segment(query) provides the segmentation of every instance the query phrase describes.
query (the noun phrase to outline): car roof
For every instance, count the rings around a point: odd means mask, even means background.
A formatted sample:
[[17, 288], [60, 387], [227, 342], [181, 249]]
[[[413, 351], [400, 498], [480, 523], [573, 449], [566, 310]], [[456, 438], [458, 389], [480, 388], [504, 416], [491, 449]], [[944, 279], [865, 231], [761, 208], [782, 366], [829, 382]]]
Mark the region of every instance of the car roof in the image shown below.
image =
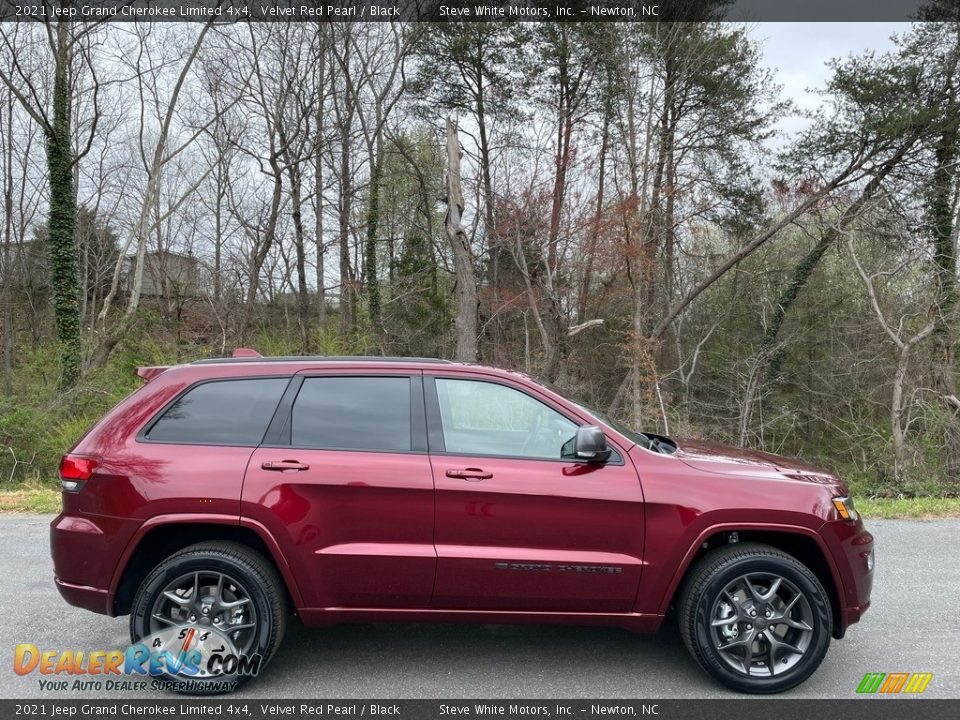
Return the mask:
[[211, 358], [194, 361], [191, 365], [250, 363], [288, 363], [339, 362], [343, 363], [356, 362], [389, 363], [421, 364], [442, 364], [451, 365], [456, 363], [450, 360], [434, 358], [415, 357], [349, 356], [278, 356], [276, 357], [245, 357]]

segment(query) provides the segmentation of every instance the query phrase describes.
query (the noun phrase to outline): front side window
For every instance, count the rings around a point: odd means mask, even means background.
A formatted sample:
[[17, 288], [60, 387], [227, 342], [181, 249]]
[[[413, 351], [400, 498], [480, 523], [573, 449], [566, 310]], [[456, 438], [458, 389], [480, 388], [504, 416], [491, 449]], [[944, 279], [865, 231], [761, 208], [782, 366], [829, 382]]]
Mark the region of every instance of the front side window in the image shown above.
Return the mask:
[[440, 410], [445, 448], [448, 453], [476, 455], [495, 455], [547, 459], [560, 459], [562, 446], [576, 435], [577, 425], [545, 404], [518, 390], [499, 384], [480, 381], [437, 378], [436, 385]]
[[146, 440], [174, 443], [253, 446], [259, 445], [287, 384], [289, 378], [252, 378], [206, 382], [190, 389], [165, 410], [144, 435]]
[[304, 381], [292, 408], [291, 427], [292, 446], [324, 449], [395, 451], [411, 451], [411, 420], [410, 381], [408, 377], [308, 377]]

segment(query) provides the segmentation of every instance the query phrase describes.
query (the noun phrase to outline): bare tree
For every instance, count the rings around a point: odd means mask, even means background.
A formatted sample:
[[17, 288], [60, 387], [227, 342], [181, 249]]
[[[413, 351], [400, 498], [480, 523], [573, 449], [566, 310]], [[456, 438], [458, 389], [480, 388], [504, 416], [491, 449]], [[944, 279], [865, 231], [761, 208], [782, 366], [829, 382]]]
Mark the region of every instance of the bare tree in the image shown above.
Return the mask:
[[464, 201], [461, 188], [460, 171], [461, 150], [455, 124], [449, 118], [446, 122], [446, 147], [448, 164], [446, 194], [447, 213], [445, 220], [445, 228], [454, 257], [457, 286], [457, 314], [456, 318], [457, 340], [456, 358], [464, 362], [475, 362], [477, 358], [477, 290], [471, 244], [462, 224]]

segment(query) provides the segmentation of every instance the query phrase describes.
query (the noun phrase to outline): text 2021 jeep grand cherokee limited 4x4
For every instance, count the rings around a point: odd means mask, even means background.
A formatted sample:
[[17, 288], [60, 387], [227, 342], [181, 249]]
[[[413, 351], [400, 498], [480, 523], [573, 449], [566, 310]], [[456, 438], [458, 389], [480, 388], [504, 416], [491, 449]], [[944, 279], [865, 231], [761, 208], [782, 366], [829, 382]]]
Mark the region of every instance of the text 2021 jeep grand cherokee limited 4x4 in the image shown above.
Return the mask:
[[[57, 588], [69, 603], [109, 615], [129, 615], [133, 641], [173, 631], [188, 644], [215, 631], [238, 653], [268, 661], [278, 646], [291, 611], [310, 627], [352, 621], [540, 622], [617, 625], [638, 632], [655, 632], [674, 606], [683, 639], [702, 669], [738, 691], [772, 693], [798, 685], [816, 669], [829, 647], [869, 607], [874, 547], [841, 481], [830, 474], [789, 458], [633, 432], [515, 372], [436, 360], [365, 358], [262, 358], [251, 351], [238, 351], [233, 358], [137, 371], [148, 383], [109, 412], [62, 460], [63, 511], [50, 525]], [[212, 665], [196, 677], [211, 682], [228, 674]]]

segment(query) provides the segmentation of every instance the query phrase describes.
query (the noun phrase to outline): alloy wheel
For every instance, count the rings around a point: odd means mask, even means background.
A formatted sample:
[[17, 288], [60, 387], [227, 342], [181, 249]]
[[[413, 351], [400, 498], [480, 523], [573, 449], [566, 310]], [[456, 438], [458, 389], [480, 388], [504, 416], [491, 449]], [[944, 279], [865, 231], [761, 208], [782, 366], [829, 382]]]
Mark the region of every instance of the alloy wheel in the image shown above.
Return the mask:
[[230, 639], [240, 653], [248, 652], [254, 645], [257, 621], [255, 608], [248, 591], [235, 579], [224, 573], [213, 571], [198, 571], [182, 575], [168, 584], [157, 596], [150, 613], [150, 632], [158, 632], [172, 626], [196, 626], [201, 629], [207, 627], [218, 631]]
[[723, 588], [715, 600], [710, 615], [710, 630], [711, 640], [724, 662], [740, 674], [751, 677], [771, 677], [781, 675], [798, 664], [812, 644], [814, 616], [810, 602], [801, 590], [789, 580], [775, 573], [757, 572], [739, 576]]

